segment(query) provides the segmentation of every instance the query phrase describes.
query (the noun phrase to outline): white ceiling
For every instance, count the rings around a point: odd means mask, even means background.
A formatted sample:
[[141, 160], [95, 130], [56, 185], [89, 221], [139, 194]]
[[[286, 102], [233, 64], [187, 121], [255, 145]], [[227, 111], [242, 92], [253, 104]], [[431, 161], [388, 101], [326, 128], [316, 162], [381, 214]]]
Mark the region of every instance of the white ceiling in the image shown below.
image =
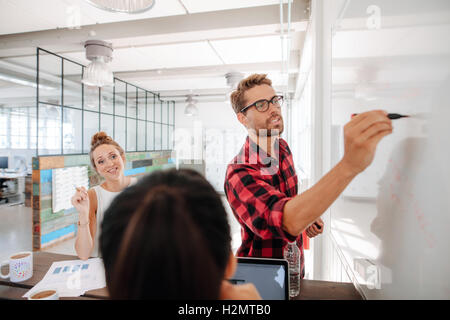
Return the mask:
[[54, 29], [59, 28], [66, 28], [78, 25], [82, 26], [115, 22], [135, 20], [176, 15], [181, 15], [186, 13], [182, 5], [176, 0], [170, 0], [156, 1], [155, 5], [149, 12], [134, 15], [108, 12], [95, 7], [82, 0], [41, 0], [37, 1], [23, 0], [0, 0], [0, 6], [2, 9], [0, 13], [0, 34], [7, 34], [28, 32]]
[[[257, 72], [270, 74], [278, 90], [283, 91], [287, 90], [282, 81], [282, 45], [280, 35], [280, 0], [156, 0], [155, 6], [148, 12], [135, 15], [107, 12], [92, 6], [83, 0], [0, 0], [0, 59], [23, 66], [34, 67], [36, 47], [40, 47], [86, 65], [90, 62], [85, 57], [83, 42], [90, 39], [99, 39], [111, 42], [114, 49], [111, 67], [116, 77], [152, 91], [160, 92], [163, 97], [181, 96], [187, 94], [223, 95], [229, 90], [225, 78], [226, 72], [237, 71], [246, 75]], [[291, 26], [290, 79], [289, 87], [294, 88], [309, 13], [307, 9], [309, 0], [292, 0]], [[284, 8], [284, 29], [287, 24], [287, 4]]]

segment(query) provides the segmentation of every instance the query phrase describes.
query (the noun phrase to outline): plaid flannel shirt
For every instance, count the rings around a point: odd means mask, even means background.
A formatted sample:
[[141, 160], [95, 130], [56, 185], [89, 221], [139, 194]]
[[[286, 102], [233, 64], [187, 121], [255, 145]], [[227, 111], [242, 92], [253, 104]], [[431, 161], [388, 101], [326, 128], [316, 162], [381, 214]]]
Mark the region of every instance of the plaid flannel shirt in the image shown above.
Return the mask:
[[291, 152], [286, 141], [280, 138], [273, 149], [278, 157], [271, 157], [253, 141], [247, 136], [246, 142], [238, 154], [227, 167], [224, 189], [229, 203], [235, 216], [241, 225], [242, 244], [237, 252], [237, 256], [283, 258], [283, 251], [288, 242], [296, 241], [300, 250], [301, 274], [302, 279], [304, 275], [304, 260], [302, 235], [296, 237], [291, 235], [282, 228], [283, 209], [286, 202], [298, 194], [298, 180], [295, 171]]

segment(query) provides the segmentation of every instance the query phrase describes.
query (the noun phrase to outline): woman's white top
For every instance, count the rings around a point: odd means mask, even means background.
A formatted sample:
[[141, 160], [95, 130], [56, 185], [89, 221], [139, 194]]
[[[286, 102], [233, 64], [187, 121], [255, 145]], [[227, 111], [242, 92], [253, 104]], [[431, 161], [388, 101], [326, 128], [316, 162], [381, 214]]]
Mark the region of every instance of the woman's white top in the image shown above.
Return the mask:
[[[97, 208], [96, 219], [97, 223], [96, 228], [96, 233], [94, 243], [94, 248], [91, 256], [95, 257], [99, 257], [99, 243], [101, 224], [104, 217], [104, 213], [109, 206], [113, 200], [121, 191], [115, 192], [108, 191], [99, 185], [92, 187], [95, 191], [97, 199]], [[137, 181], [137, 177], [131, 177], [130, 183], [128, 186], [134, 185]]]

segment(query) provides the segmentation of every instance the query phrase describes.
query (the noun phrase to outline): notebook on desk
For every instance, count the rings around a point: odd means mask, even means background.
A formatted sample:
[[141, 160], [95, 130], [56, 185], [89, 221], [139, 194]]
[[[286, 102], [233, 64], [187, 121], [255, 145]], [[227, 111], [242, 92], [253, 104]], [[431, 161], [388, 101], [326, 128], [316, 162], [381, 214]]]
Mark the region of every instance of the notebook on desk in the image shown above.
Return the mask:
[[237, 269], [232, 279], [228, 280], [234, 284], [239, 284], [250, 283], [254, 284], [259, 293], [264, 300], [289, 300], [289, 287], [288, 264], [286, 260], [282, 259], [256, 258], [247, 258], [237, 257]]

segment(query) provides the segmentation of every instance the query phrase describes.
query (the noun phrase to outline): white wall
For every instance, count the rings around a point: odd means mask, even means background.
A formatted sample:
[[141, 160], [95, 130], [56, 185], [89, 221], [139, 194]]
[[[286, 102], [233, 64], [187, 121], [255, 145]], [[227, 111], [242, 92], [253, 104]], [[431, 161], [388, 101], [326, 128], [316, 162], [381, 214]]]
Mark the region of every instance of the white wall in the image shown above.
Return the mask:
[[[237, 150], [233, 150], [224, 155], [224, 159], [219, 159], [226, 165], [231, 159], [237, 153], [244, 142], [247, 133], [245, 129], [239, 122], [230, 104], [222, 102], [197, 103], [198, 115], [193, 117], [184, 115], [185, 104], [177, 101], [175, 109], [175, 148], [179, 157], [183, 159], [200, 159], [204, 158], [203, 152], [205, 147], [205, 134], [214, 134], [214, 130], [220, 131], [224, 131], [238, 135], [243, 140], [237, 140], [233, 145]], [[187, 143], [189, 138], [191, 143]]]
[[[305, 39], [305, 44], [300, 66], [300, 79], [304, 82], [299, 82], [296, 95], [297, 99], [310, 100], [311, 106], [311, 122], [308, 126], [311, 137], [310, 142], [311, 166], [308, 171], [309, 188], [324, 176], [331, 168], [331, 88], [331, 64], [332, 24], [345, 4], [345, 0], [312, 0], [310, 21]], [[341, 281], [350, 281], [335, 249], [330, 230], [331, 219], [329, 209], [321, 215], [325, 225], [323, 234], [311, 240], [311, 249], [313, 253], [313, 261], [308, 263], [312, 269], [309, 275], [316, 280]], [[302, 89], [310, 76], [311, 88]], [[304, 97], [310, 95], [308, 99]]]
[[222, 200], [227, 211], [232, 235], [232, 248], [234, 253], [241, 244], [240, 226], [233, 215], [230, 207], [223, 193], [223, 187], [225, 178], [225, 174], [227, 165], [239, 151], [245, 141], [247, 135], [247, 131], [239, 122], [230, 104], [223, 102], [212, 102], [208, 103], [198, 103], [198, 116], [192, 117], [184, 115], [185, 103], [176, 103], [175, 112], [175, 148], [178, 159], [184, 159], [205, 160], [205, 177], [222, 196]]

